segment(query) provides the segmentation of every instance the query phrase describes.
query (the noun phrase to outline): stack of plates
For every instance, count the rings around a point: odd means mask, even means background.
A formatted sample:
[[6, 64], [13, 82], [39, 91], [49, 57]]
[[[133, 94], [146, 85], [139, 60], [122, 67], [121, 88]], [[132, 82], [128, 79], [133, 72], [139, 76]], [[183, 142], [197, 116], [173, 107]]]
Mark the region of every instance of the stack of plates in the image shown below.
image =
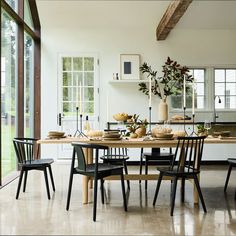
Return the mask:
[[53, 131], [49, 131], [48, 136], [49, 138], [54, 139], [64, 138], [65, 136], [64, 137], [65, 133], [66, 132]]
[[106, 140], [120, 140], [121, 138], [121, 133], [120, 135], [119, 131], [106, 131], [105, 133], [104, 131], [103, 139]]
[[173, 138], [173, 134], [169, 133], [159, 133], [161, 134], [157, 134], [155, 135], [157, 139], [164, 140], [174, 139]]

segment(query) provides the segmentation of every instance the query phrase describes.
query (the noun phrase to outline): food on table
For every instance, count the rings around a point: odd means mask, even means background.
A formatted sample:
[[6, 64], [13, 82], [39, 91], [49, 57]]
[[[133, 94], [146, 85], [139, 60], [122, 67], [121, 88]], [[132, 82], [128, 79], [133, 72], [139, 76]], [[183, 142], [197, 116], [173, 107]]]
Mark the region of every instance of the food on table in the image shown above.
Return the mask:
[[124, 113], [118, 113], [114, 115], [113, 114], [113, 118], [117, 121], [123, 121], [124, 122], [125, 120], [126, 122], [129, 116], [127, 115], [129, 114], [122, 112]]
[[176, 137], [185, 137], [186, 136], [186, 132], [184, 131], [174, 131], [172, 132], [175, 138]]
[[99, 130], [91, 130], [87, 132], [87, 136], [90, 137], [102, 137], [103, 135], [103, 131]]
[[155, 138], [156, 135], [164, 134], [168, 134], [171, 133], [172, 129], [170, 128], [165, 127], [158, 125], [156, 127], [152, 129], [152, 134]]

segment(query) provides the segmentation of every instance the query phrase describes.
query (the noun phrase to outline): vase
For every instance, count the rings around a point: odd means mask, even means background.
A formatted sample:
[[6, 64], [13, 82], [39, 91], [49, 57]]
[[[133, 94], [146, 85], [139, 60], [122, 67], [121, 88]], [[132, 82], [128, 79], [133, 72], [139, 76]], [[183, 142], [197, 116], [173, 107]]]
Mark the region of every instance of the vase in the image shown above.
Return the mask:
[[164, 121], [168, 120], [168, 103], [167, 105], [166, 99], [162, 99], [159, 104], [159, 121]]

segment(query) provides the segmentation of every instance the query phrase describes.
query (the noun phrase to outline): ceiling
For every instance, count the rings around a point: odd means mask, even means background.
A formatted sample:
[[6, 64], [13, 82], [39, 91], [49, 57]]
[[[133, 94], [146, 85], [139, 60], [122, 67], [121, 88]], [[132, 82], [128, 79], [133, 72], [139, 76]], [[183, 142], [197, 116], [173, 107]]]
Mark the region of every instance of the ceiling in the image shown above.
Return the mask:
[[[72, 28], [78, 27], [87, 29], [94, 28], [153, 28], [154, 32], [161, 18], [170, 2], [165, 0], [163, 1], [156, 0], [150, 1], [146, 0], [132, 1], [118, 1], [110, 0], [104, 1], [96, 0], [92, 1], [70, 0], [37, 0], [38, 9], [42, 27], [53, 28], [63, 27]], [[176, 26], [175, 29], [227, 29], [236, 30], [236, 1], [206, 1], [194, 0]]]

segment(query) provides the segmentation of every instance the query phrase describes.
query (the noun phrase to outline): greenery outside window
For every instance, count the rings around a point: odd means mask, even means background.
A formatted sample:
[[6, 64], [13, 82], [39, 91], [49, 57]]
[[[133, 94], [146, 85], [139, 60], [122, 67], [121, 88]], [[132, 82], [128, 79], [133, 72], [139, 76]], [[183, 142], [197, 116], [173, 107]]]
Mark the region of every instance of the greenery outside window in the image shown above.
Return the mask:
[[33, 137], [33, 121], [34, 101], [34, 96], [33, 92], [34, 84], [33, 76], [34, 72], [33, 65], [34, 67], [33, 60], [33, 55], [34, 43], [32, 37], [25, 33], [24, 36], [24, 87], [24, 136], [27, 137]]
[[16, 93], [17, 75], [16, 70], [17, 72], [17, 50], [16, 52], [17, 44], [17, 36], [16, 23], [12, 19], [6, 12], [2, 11], [1, 45], [1, 101], [2, 99], [1, 106], [1, 159], [2, 175], [3, 177], [7, 176], [11, 172], [16, 170], [16, 162], [12, 140], [16, 134], [16, 117], [17, 113], [16, 110], [17, 98]]

